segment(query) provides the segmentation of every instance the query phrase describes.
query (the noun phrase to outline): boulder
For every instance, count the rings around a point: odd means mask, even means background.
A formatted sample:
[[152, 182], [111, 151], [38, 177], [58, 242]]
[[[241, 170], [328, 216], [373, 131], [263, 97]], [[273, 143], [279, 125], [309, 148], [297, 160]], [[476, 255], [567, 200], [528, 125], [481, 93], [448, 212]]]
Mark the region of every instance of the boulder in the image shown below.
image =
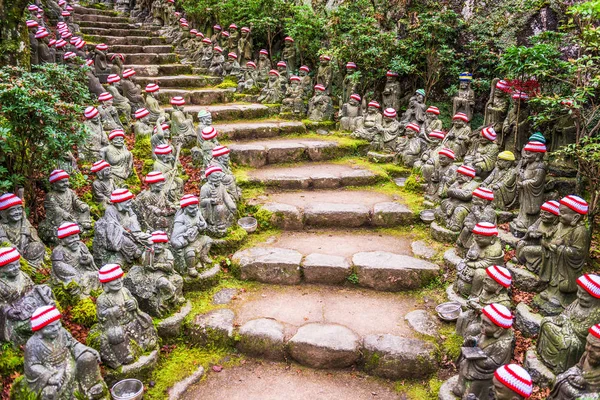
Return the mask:
[[298, 284], [301, 280], [301, 273], [300, 269], [302, 258], [302, 254], [294, 250], [278, 248], [270, 248], [256, 247], [240, 251], [233, 255], [233, 262], [240, 266], [242, 280], [253, 280], [265, 283], [282, 284]]
[[164, 339], [177, 337], [180, 335], [184, 319], [188, 316], [192, 309], [190, 301], [187, 301], [180, 309], [179, 311], [168, 317], [162, 320], [156, 325], [159, 336]]
[[417, 332], [423, 335], [434, 337], [437, 337], [438, 335], [439, 324], [435, 318], [425, 310], [415, 310], [408, 313], [404, 317], [410, 327]]
[[196, 316], [190, 325], [188, 335], [192, 343], [200, 345], [215, 344], [227, 345], [231, 343], [233, 335], [233, 323], [235, 315], [231, 309], [216, 309], [204, 314], [200, 314]]
[[252, 167], [256, 168], [261, 167], [267, 164], [267, 154], [264, 146], [252, 144], [231, 144], [229, 147], [231, 151], [231, 158], [233, 162], [239, 165]]
[[524, 268], [518, 266], [510, 262], [505, 265], [512, 275], [512, 285], [517, 288], [524, 291], [529, 292], [534, 292], [538, 293], [542, 291], [546, 288], [547, 284], [540, 280], [539, 276], [535, 274]]
[[539, 386], [543, 388], [552, 387], [555, 381], [556, 377], [554, 373], [547, 367], [543, 363], [538, 357], [535, 348], [529, 348], [526, 353], [523, 367], [530, 373], [533, 382]]
[[462, 259], [457, 253], [455, 248], [451, 248], [444, 253], [443, 257], [445, 265], [449, 268], [451, 268], [456, 269], [456, 268]]
[[352, 365], [358, 361], [360, 357], [360, 338], [351, 330], [345, 326], [333, 324], [313, 323], [309, 323], [299, 328], [296, 334], [289, 340], [288, 345], [289, 353], [293, 359], [303, 365], [315, 368], [344, 368]]
[[432, 238], [437, 241], [447, 243], [455, 243], [457, 240], [460, 232], [456, 232], [452, 231], [441, 225], [436, 221], [433, 221], [430, 226], [430, 233]]
[[411, 243], [411, 247], [412, 251], [415, 256], [429, 260], [435, 256], [436, 252], [434, 249], [429, 246], [424, 241], [418, 240], [420, 241], [415, 241]]
[[529, 337], [535, 337], [539, 334], [542, 317], [540, 314], [534, 313], [530, 307], [526, 303], [520, 302], [517, 306], [515, 310], [515, 328], [519, 330], [524, 336]]
[[444, 382], [440, 388], [438, 396], [438, 400], [461, 400], [453, 394], [452, 389], [457, 385], [459, 377], [457, 374]]
[[302, 213], [296, 206], [280, 203], [267, 203], [261, 207], [272, 213], [270, 220], [270, 223], [275, 226], [284, 230], [301, 230], [304, 226]]
[[259, 357], [277, 361], [281, 361], [285, 360], [284, 328], [282, 324], [273, 319], [267, 318], [261, 318], [246, 322], [239, 330], [239, 341], [237, 347], [240, 352], [255, 357]]

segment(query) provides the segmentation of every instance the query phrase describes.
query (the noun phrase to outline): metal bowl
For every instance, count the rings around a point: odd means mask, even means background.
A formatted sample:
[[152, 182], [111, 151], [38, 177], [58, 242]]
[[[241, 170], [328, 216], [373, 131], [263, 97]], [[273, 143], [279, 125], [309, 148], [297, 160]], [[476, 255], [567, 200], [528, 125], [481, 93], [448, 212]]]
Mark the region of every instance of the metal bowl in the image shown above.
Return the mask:
[[110, 389], [112, 400], [141, 400], [143, 396], [144, 387], [142, 381], [135, 379], [126, 379], [118, 382]]
[[419, 215], [421, 220], [425, 223], [429, 224], [434, 221], [435, 217], [435, 211], [432, 209], [425, 209], [427, 210], [422, 210]]
[[253, 217], [243, 217], [238, 220], [238, 225], [242, 228], [247, 232], [250, 233], [254, 232], [257, 228], [257, 220]]
[[447, 321], [453, 321], [457, 320], [461, 312], [461, 304], [457, 302], [451, 301], [452, 302], [447, 302], [439, 304], [435, 309], [441, 319]]

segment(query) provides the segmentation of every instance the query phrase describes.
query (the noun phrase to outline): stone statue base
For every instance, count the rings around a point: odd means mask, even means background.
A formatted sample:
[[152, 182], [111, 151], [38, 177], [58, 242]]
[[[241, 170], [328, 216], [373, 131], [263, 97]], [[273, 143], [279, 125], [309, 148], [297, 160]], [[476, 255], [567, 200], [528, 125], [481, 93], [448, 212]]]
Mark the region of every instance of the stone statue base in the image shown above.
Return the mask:
[[455, 232], [448, 229], [440, 224], [436, 221], [433, 221], [430, 226], [430, 231], [431, 237], [435, 240], [439, 242], [452, 243], [456, 242], [461, 232]]
[[497, 220], [497, 224], [501, 224], [508, 223], [515, 219], [519, 211], [515, 212], [507, 211], [502, 211], [496, 210]]
[[520, 239], [512, 235], [512, 233], [505, 230], [501, 228], [498, 229], [499, 233], [498, 238], [499, 238], [503, 247], [507, 245], [515, 249]]
[[554, 373], [539, 359], [534, 347], [530, 347], [526, 353], [523, 367], [528, 371], [531, 377], [533, 382], [542, 388], [551, 387], [555, 383], [556, 377]]
[[[557, 304], [544, 299], [538, 293], [533, 299], [533, 306], [539, 308], [539, 313], [545, 316], [553, 316], [561, 314], [564, 310], [564, 308], [561, 304]], [[576, 293], [572, 293], [564, 296], [565, 304], [570, 304], [577, 299]]]
[[108, 386], [111, 387], [117, 382], [124, 379], [132, 378], [144, 381], [149, 379], [156, 366], [158, 359], [158, 350], [153, 350], [152, 352], [143, 355], [138, 358], [138, 360], [131, 364], [125, 365], [116, 370], [106, 368], [106, 374], [104, 378]]
[[460, 376], [456, 375], [444, 382], [440, 388], [438, 398], [440, 400], [461, 400], [453, 394], [452, 389], [457, 385], [459, 377]]
[[160, 337], [164, 340], [166, 339], [178, 337], [182, 331], [183, 323], [184, 319], [188, 316], [192, 309], [190, 301], [187, 301], [177, 312], [170, 316], [163, 319], [156, 325], [159, 337]]
[[528, 270], [526, 268], [520, 267], [509, 261], [506, 265], [507, 269], [511, 272], [512, 276], [512, 286], [524, 291], [529, 292], [533, 292], [540, 293], [546, 288], [547, 284], [540, 280], [539, 276]]
[[520, 239], [524, 237], [527, 232], [527, 230], [518, 228], [515, 224], [511, 222], [509, 225], [510, 229], [510, 233], [516, 238]]
[[375, 163], [394, 163], [396, 160], [396, 155], [391, 153], [383, 153], [372, 151], [368, 151], [367, 156], [369, 161]]
[[454, 289], [454, 285], [449, 285], [446, 290], [446, 295], [449, 301], [451, 301], [459, 303], [463, 309], [467, 309], [467, 299], [462, 296], [455, 291]]
[[190, 291], [201, 291], [215, 286], [219, 283], [220, 275], [220, 265], [215, 265], [211, 267], [206, 269], [199, 273], [197, 277], [193, 278], [188, 275], [183, 276], [184, 282], [183, 289], [184, 293]]

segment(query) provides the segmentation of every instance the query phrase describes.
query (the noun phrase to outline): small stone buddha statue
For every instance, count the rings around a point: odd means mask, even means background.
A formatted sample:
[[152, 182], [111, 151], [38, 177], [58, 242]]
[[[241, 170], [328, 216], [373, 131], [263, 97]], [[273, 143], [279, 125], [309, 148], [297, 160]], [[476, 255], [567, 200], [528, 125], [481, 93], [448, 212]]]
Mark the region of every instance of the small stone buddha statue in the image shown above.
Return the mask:
[[229, 193], [226, 186], [223, 183], [224, 174], [220, 166], [211, 166], [205, 170], [205, 175], [207, 179], [207, 183], [202, 186], [200, 194], [201, 200], [200, 206], [202, 210], [202, 215], [205, 217], [208, 231], [215, 236], [224, 236], [228, 228], [234, 223], [234, 218], [237, 214], [237, 206], [235, 200]]
[[281, 113], [292, 113], [298, 115], [303, 115], [306, 111], [303, 99], [304, 92], [300, 84], [300, 77], [294, 75], [290, 77], [290, 83], [287, 88], [285, 95], [282, 101]]
[[141, 87], [133, 82], [133, 78], [136, 73], [136, 71], [130, 68], [123, 71], [121, 83], [123, 92], [123, 96], [128, 99], [132, 109], [134, 112], [144, 107], [145, 102], [142, 94]]
[[134, 112], [135, 121], [133, 129], [136, 139], [149, 138], [152, 136], [153, 130], [150, 120], [150, 113], [148, 109], [144, 108], [139, 108]]
[[508, 151], [504, 151], [498, 154], [494, 169], [491, 172], [483, 182], [482, 185], [491, 189], [494, 193], [494, 199], [493, 206], [500, 211], [509, 211], [516, 205], [517, 197], [517, 187], [516, 183], [517, 179], [517, 172], [514, 154]]
[[133, 157], [131, 153], [125, 145], [124, 138], [124, 131], [120, 129], [116, 129], [109, 133], [109, 145], [103, 148], [100, 153], [100, 158], [109, 163], [111, 167], [111, 173], [114, 181], [117, 186], [121, 186], [131, 175], [133, 172]]
[[[434, 202], [438, 202], [443, 198], [445, 198], [447, 189], [453, 181], [455, 179], [457, 167], [453, 163], [455, 159], [455, 153], [450, 149], [445, 147], [438, 151], [436, 158], [430, 158], [427, 162], [426, 166], [423, 167], [423, 175], [426, 176], [427, 187], [425, 191], [425, 199]], [[426, 169], [431, 170], [430, 173], [425, 173]]]
[[425, 116], [424, 131], [424, 135], [422, 136], [425, 141], [429, 141], [429, 134], [433, 131], [441, 131], [443, 127], [442, 122], [439, 118], [440, 112], [439, 108], [435, 106], [429, 106], [426, 110]]
[[160, 171], [164, 176], [167, 182], [164, 189], [163, 189], [168, 196], [171, 202], [176, 202], [178, 198], [180, 198], [183, 192], [184, 183], [182, 178], [180, 177], [181, 165], [173, 152], [173, 148], [168, 145], [160, 145], [155, 148], [154, 154], [156, 155], [153, 167], [154, 171]]
[[146, 95], [145, 100], [145, 107], [149, 112], [149, 119], [150, 123], [155, 124], [159, 118], [166, 118], [166, 114], [164, 110], [160, 106], [158, 99], [158, 93], [160, 89], [157, 84], [149, 83], [145, 88]]
[[443, 199], [435, 212], [436, 218], [442, 222], [445, 227], [452, 231], [457, 233], [461, 231], [463, 227], [463, 223], [471, 208], [474, 190], [478, 189], [479, 183], [474, 179], [476, 175], [475, 171], [471, 166], [463, 165], [457, 169], [456, 178], [450, 185], [447, 190], [447, 197]]
[[238, 55], [234, 52], [228, 52], [227, 58], [223, 64], [223, 76], [229, 76], [237, 78], [240, 74], [241, 68], [238, 62]]
[[110, 73], [110, 68], [108, 64], [108, 59], [106, 53], [108, 49], [108, 45], [104, 43], [100, 43], [95, 46], [94, 50], [91, 52], [93, 56], [94, 62], [95, 75], [99, 78], [101, 82], [106, 82], [106, 78]]
[[518, 260], [522, 264], [531, 272], [538, 274], [544, 272], [543, 280], [549, 281], [553, 266], [541, 267], [546, 263], [550, 263], [551, 257], [550, 250], [548, 246], [554, 235], [557, 230], [560, 212], [559, 211], [559, 202], [551, 200], [546, 202], [541, 206], [540, 215], [537, 221], [530, 227], [525, 235], [518, 243], [516, 249], [516, 255]]
[[107, 77], [108, 86], [107, 84], [106, 89], [113, 97], [113, 102], [114, 106], [117, 110], [120, 116], [124, 117], [127, 122], [129, 122], [131, 118], [131, 114], [132, 108], [130, 103], [128, 99], [122, 95], [120, 91], [121, 85], [121, 79], [119, 75], [115, 74], [112, 74]]
[[459, 248], [459, 252], [470, 247], [472, 243], [472, 230], [477, 224], [483, 222], [490, 223], [495, 225], [497, 221], [497, 217], [493, 205], [494, 196], [493, 191], [480, 185], [478, 188], [474, 190], [471, 204], [469, 208], [469, 211], [463, 221], [463, 225], [458, 238], [457, 243]]
[[265, 86], [263, 87], [257, 100], [259, 103], [270, 104], [277, 104], [282, 101], [283, 95], [279, 81], [280, 73], [276, 70], [269, 70], [269, 78]]
[[390, 70], [386, 74], [386, 81], [384, 89], [382, 93], [383, 102], [383, 106], [385, 109], [392, 108], [398, 112], [400, 109], [400, 84], [398, 80], [399, 74]]
[[223, 49], [219, 46], [213, 46], [213, 54], [210, 65], [208, 71], [210, 75], [215, 76], [223, 76], [223, 64], [225, 60], [223, 53]]
[[135, 200], [134, 204], [137, 216], [142, 230], [150, 232], [160, 230], [170, 231], [172, 226], [173, 218], [176, 210], [176, 206], [171, 200], [175, 194], [167, 193], [165, 190], [166, 180], [162, 172], [158, 171], [152, 171], [146, 176], [145, 181], [149, 184], [149, 188], [139, 193]]
[[398, 160], [407, 167], [412, 168], [414, 164], [421, 156], [424, 145], [424, 143], [420, 137], [421, 127], [414, 123], [409, 123], [405, 128], [405, 132], [406, 136], [398, 138], [398, 143], [396, 149]]
[[153, 129], [153, 133], [151, 137], [152, 154], [152, 158], [156, 160], [155, 150], [157, 146], [162, 145], [169, 145], [171, 137], [170, 130], [170, 126], [164, 122], [163, 118], [161, 116], [156, 123]]
[[521, 366], [514, 364], [508, 364], [500, 367], [495, 371], [493, 379], [493, 394], [495, 400], [524, 400], [530, 397], [533, 391], [533, 385], [531, 377], [527, 371]]
[[268, 51], [265, 49], [261, 49], [259, 53], [259, 59], [257, 65], [257, 69], [258, 75], [257, 79], [258, 87], [261, 88], [265, 86], [269, 78], [269, 72], [272, 68], [272, 64], [269, 55]]
[[284, 47], [281, 54], [282, 60], [285, 61], [291, 71], [295, 71], [297, 64], [297, 53], [296, 48], [294, 43], [294, 39], [287, 35], [284, 39]]
[[97, 98], [100, 103], [98, 109], [99, 111], [103, 129], [106, 131], [117, 129], [124, 129], [124, 128], [119, 118], [118, 110], [113, 106], [113, 96], [108, 92], [104, 92]]
[[237, 185], [234, 174], [231, 169], [230, 160], [230, 150], [225, 146], [217, 146], [212, 149], [212, 159], [211, 164], [220, 167], [223, 173], [222, 182], [229, 194], [235, 202], [240, 202], [242, 191]]
[[375, 101], [370, 101], [367, 106], [367, 111], [359, 125], [355, 129], [352, 134], [353, 137], [365, 140], [372, 142], [377, 134], [378, 128], [382, 124], [383, 118], [380, 110], [381, 106]]
[[416, 124], [420, 126], [424, 124], [426, 119], [426, 111], [428, 107], [425, 104], [425, 93], [424, 89], [417, 89], [415, 93], [409, 100], [408, 108], [404, 113], [401, 119], [401, 123], [405, 126], [410, 123]]
[[[423, 177], [427, 180], [427, 174], [431, 175], [433, 165], [434, 165], [438, 156], [438, 152], [443, 149], [442, 141], [445, 137], [445, 133], [440, 130], [433, 130], [427, 134], [427, 145], [423, 150], [421, 154], [419, 159], [415, 161], [413, 167], [418, 170], [420, 169], [423, 173]], [[429, 160], [432, 160], [430, 165]], [[427, 168], [423, 167], [427, 166]]]
[[119, 78], [121, 77], [124, 70], [124, 67], [123, 67], [125, 59], [124, 55], [120, 53], [115, 53], [110, 56], [111, 65], [111, 74], [118, 76]]
[[218, 132], [213, 126], [207, 125], [199, 133], [197, 141], [197, 146], [192, 149], [192, 157], [194, 161], [194, 164], [205, 168], [211, 164], [212, 160], [212, 149], [220, 145], [217, 138]]
[[258, 85], [258, 75], [257, 66], [255, 62], [251, 61], [247, 61], [244, 68], [243, 66], [238, 81], [238, 85], [237, 92], [242, 93], [246, 93], [253, 92]]
[[170, 128], [172, 139], [178, 145], [185, 146], [190, 145], [196, 141], [196, 132], [194, 127], [193, 118], [189, 113], [184, 112], [185, 99], [179, 95], [175, 97], [171, 98], [170, 102], [173, 107], [173, 110], [171, 114], [171, 126]]
[[484, 122], [484, 126], [490, 126], [497, 132], [502, 132], [503, 124], [508, 112], [509, 104], [508, 95], [507, 93], [511, 91], [511, 87], [506, 81], [495, 79], [492, 83], [492, 87], [490, 97], [485, 107]]
[[327, 55], [320, 55], [320, 63], [317, 71], [316, 78], [316, 84], [325, 87], [325, 91], [328, 95], [330, 93], [332, 88], [333, 74], [333, 69], [331, 63], [331, 56]]
[[96, 107], [90, 106], [85, 109], [84, 114], [85, 118], [84, 127], [87, 131], [88, 135], [82, 147], [82, 156], [87, 160], [97, 160], [100, 156], [101, 149], [108, 144], [108, 139], [106, 134], [103, 129], [103, 126], [99, 110]]
[[499, 148], [495, 142], [497, 137], [496, 132], [490, 127], [486, 127], [481, 130], [481, 136], [477, 139], [473, 140], [464, 158], [465, 163], [474, 167], [478, 175], [484, 180], [490, 173], [494, 169], [496, 160], [499, 153]]
[[310, 68], [304, 65], [299, 68], [299, 77], [301, 78], [300, 85], [304, 89], [304, 94], [303, 98], [306, 102], [308, 100], [312, 97], [313, 87], [313, 82], [312, 78], [309, 74]]
[[114, 181], [112, 177], [111, 168], [110, 164], [103, 160], [99, 160], [92, 165], [91, 172], [96, 173], [96, 178], [92, 184], [92, 188], [93, 200], [98, 203], [103, 205], [104, 207], [110, 203], [110, 195], [116, 188]]
[[472, 119], [473, 114], [473, 110], [475, 102], [474, 92], [471, 88], [472, 74], [467, 72], [462, 72], [459, 77], [459, 87], [458, 94], [453, 99], [453, 114], [456, 114], [460, 112], [466, 114], [469, 119]]
[[201, 53], [200, 54], [200, 59], [197, 64], [202, 68], [208, 70], [211, 64], [213, 56], [213, 45], [212, 41], [208, 38], [204, 38], [202, 41]]
[[340, 114], [340, 128], [343, 130], [353, 132], [359, 128], [363, 123], [362, 111], [361, 106], [361, 99], [360, 95], [354, 93], [349, 96], [347, 102], [343, 105]]
[[348, 103], [352, 94], [359, 93], [359, 80], [358, 78], [359, 74], [354, 75], [357, 71], [357, 67], [356, 63], [352, 62], [346, 62], [346, 73], [343, 80], [342, 85], [342, 99], [341, 99], [343, 103]]
[[401, 127], [396, 118], [397, 116], [396, 110], [392, 108], [388, 108], [384, 110], [382, 122], [380, 126], [378, 126], [377, 132], [371, 144], [371, 149], [375, 151], [380, 151], [390, 153], [392, 153], [396, 151], [397, 142]]
[[516, 152], [524, 146], [530, 133], [531, 128], [529, 119], [530, 111], [528, 100], [528, 96], [525, 92], [515, 91], [512, 96], [513, 101], [510, 107], [507, 115], [503, 123], [502, 130], [503, 139], [502, 140], [502, 145], [505, 150]]
[[457, 159], [461, 160], [467, 152], [471, 142], [471, 129], [469, 125], [469, 119], [466, 114], [462, 113], [454, 114], [453, 121], [453, 125], [452, 127], [446, 136], [444, 143], [447, 147], [453, 150]]
[[241, 36], [238, 42], [237, 51], [238, 56], [239, 54], [239, 62], [242, 66], [249, 61], [252, 61], [253, 57], [253, 44], [251, 36], [251, 29], [247, 27], [243, 27], [239, 30], [241, 31]]

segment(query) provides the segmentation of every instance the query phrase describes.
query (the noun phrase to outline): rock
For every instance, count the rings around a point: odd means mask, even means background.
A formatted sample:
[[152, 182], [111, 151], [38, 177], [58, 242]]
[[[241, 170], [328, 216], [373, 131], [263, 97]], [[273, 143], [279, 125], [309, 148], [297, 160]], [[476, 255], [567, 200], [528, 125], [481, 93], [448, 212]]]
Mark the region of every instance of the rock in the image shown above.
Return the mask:
[[499, 231], [499, 235], [498, 236], [504, 248], [507, 245], [511, 247], [512, 248], [516, 248], [517, 244], [518, 243], [520, 239], [514, 236], [508, 231], [507, 231], [500, 228], [497, 230]]
[[420, 288], [427, 284], [430, 280], [437, 276], [439, 272], [439, 267], [429, 262], [404, 255], [400, 255], [392, 253], [380, 251], [373, 252], [362, 252], [354, 254], [352, 262], [356, 269], [359, 280], [359, 285], [377, 290], [388, 291], [397, 291]]
[[276, 137], [282, 134], [303, 133], [306, 131], [304, 126], [301, 122], [295, 121], [263, 121], [251, 122], [245, 121], [242, 123], [218, 124], [213, 124], [219, 133], [219, 138], [226, 138], [230, 140], [241, 140], [248, 139], [269, 138]]
[[340, 178], [337, 176], [330, 173], [324, 172], [314, 172], [311, 177], [311, 186], [315, 189], [329, 189], [336, 188], [340, 186]]
[[524, 367], [530, 374], [533, 382], [539, 386], [543, 388], [550, 387], [554, 384], [556, 377], [553, 372], [540, 361], [536, 353], [535, 348], [529, 348], [526, 353], [524, 363]]
[[547, 285], [546, 283], [540, 280], [539, 276], [531, 272], [525, 268], [522, 268], [510, 262], [506, 264], [507, 269], [511, 272], [512, 276], [512, 285], [517, 288], [524, 291], [529, 292], [534, 292], [539, 293], [545, 289]]
[[204, 314], [200, 314], [196, 316], [190, 326], [188, 335], [192, 343], [201, 345], [212, 344], [219, 344], [226, 345], [231, 342], [233, 334], [233, 321], [235, 316], [232, 310], [228, 309], [217, 309]]
[[364, 370], [369, 373], [381, 377], [394, 380], [425, 377], [431, 373], [437, 368], [437, 364], [433, 356], [434, 346], [422, 340], [405, 338], [387, 334], [366, 335], [363, 342]]
[[229, 304], [237, 293], [237, 289], [231, 288], [225, 288], [223, 289], [222, 289], [214, 295], [212, 299], [212, 303], [218, 305], [225, 304]]
[[250, 178], [251, 182], [256, 182], [261, 183], [267, 186], [277, 187], [284, 189], [306, 189], [310, 186], [311, 178], [306, 176], [297, 176], [279, 175], [274, 176], [270, 176], [263, 178], [256, 179]]
[[433, 221], [430, 226], [430, 233], [432, 238], [437, 241], [447, 243], [455, 243], [457, 240], [460, 232], [455, 232], [448, 229], [438, 224], [437, 221]]
[[216, 265], [204, 270], [195, 278], [184, 276], [184, 292], [190, 291], [194, 291], [205, 290], [218, 284], [219, 280], [220, 267], [217, 263]]
[[443, 256], [444, 262], [447, 267], [456, 269], [456, 268], [462, 259], [457, 253], [455, 248], [451, 248], [445, 252]]
[[449, 285], [446, 289], [446, 294], [449, 301], [458, 302], [464, 310], [466, 308], [467, 304], [467, 299], [466, 299], [460, 295], [455, 292], [454, 289], [453, 285]]
[[233, 255], [233, 262], [240, 266], [242, 280], [253, 280], [265, 283], [282, 284], [298, 284], [301, 280], [301, 273], [300, 269], [302, 258], [302, 254], [294, 250], [278, 248], [268, 248], [256, 247], [240, 251]]
[[541, 321], [543, 317], [539, 314], [533, 312], [530, 307], [526, 304], [521, 302], [517, 306], [515, 310], [515, 328], [519, 330], [524, 336], [529, 337], [536, 337], [540, 330]]
[[452, 389], [457, 385], [459, 377], [457, 374], [444, 382], [440, 388], [438, 396], [438, 400], [461, 400], [453, 394]]
[[436, 252], [433, 248], [429, 247], [424, 241], [418, 240], [420, 241], [415, 241], [411, 243], [411, 247], [412, 251], [415, 256], [429, 260], [435, 256]]
[[423, 335], [434, 337], [438, 337], [438, 332], [439, 326], [436, 319], [433, 318], [427, 311], [423, 310], [415, 310], [408, 313], [404, 317], [410, 327], [417, 332]]
[[377, 182], [379, 178], [376, 174], [369, 170], [359, 169], [355, 169], [351, 171], [346, 171], [342, 173], [340, 177], [342, 186], [366, 186], [371, 185]]
[[497, 223], [500, 224], [511, 222], [515, 217], [516, 219], [516, 214], [512, 212], [508, 211], [502, 211], [496, 210], [497, 219]]
[[333, 324], [309, 323], [299, 328], [297, 332], [288, 342], [288, 347], [291, 357], [303, 365], [315, 368], [342, 368], [347, 367], [357, 362], [360, 356], [360, 338], [351, 330], [345, 326]]
[[201, 366], [189, 376], [180, 381], [176, 382], [168, 391], [168, 400], [177, 400], [182, 398], [183, 394], [187, 391], [189, 387], [196, 383], [201, 379], [204, 374], [204, 368]]
[[265, 147], [261, 145], [247, 144], [231, 144], [229, 147], [231, 151], [231, 158], [233, 162], [239, 165], [252, 167], [256, 168], [261, 167], [267, 164], [267, 153]]
[[368, 160], [374, 163], [390, 163], [394, 162], [394, 158], [395, 158], [394, 154], [380, 153], [372, 151], [369, 151], [367, 154]]
[[297, 143], [290, 143], [286, 142], [282, 143], [274, 142], [272, 144], [268, 144], [265, 146], [267, 150], [267, 155], [268, 163], [271, 164], [293, 162], [301, 160], [305, 152], [306, 148], [303, 144]]
[[345, 282], [351, 271], [351, 265], [344, 257], [314, 253], [306, 256], [302, 264], [305, 281], [311, 283], [338, 284], [342, 284]]
[[162, 339], [178, 337], [180, 335], [184, 319], [188, 316], [192, 309], [190, 301], [187, 301], [181, 308], [178, 312], [169, 317], [162, 320], [156, 325], [158, 334]]
[[359, 204], [316, 203], [308, 204], [304, 209], [304, 218], [306, 225], [318, 227], [359, 227], [368, 223], [370, 211], [365, 205]]
[[375, 204], [373, 208], [372, 223], [373, 226], [382, 227], [388, 227], [402, 225], [408, 225], [414, 221], [414, 214], [406, 205], [394, 202], [384, 202]]
[[302, 214], [298, 208], [292, 205], [280, 203], [268, 203], [261, 207], [272, 213], [270, 221], [272, 225], [285, 230], [301, 230], [304, 226]]
[[284, 326], [274, 319], [266, 318], [261, 318], [246, 322], [239, 330], [239, 342], [237, 347], [240, 352], [251, 356], [264, 358], [277, 361], [285, 361]]
[[110, 387], [116, 383], [116, 382], [124, 379], [133, 378], [141, 380], [145, 380], [149, 379], [158, 361], [158, 350], [153, 350], [152, 352], [140, 356], [134, 363], [123, 365], [120, 369], [116, 370], [107, 368], [104, 379], [108, 386]]
[[311, 161], [323, 161], [328, 160], [344, 154], [337, 142], [332, 141], [330, 142], [312, 141], [310, 142], [305, 142], [306, 146], [306, 152], [308, 156]]

